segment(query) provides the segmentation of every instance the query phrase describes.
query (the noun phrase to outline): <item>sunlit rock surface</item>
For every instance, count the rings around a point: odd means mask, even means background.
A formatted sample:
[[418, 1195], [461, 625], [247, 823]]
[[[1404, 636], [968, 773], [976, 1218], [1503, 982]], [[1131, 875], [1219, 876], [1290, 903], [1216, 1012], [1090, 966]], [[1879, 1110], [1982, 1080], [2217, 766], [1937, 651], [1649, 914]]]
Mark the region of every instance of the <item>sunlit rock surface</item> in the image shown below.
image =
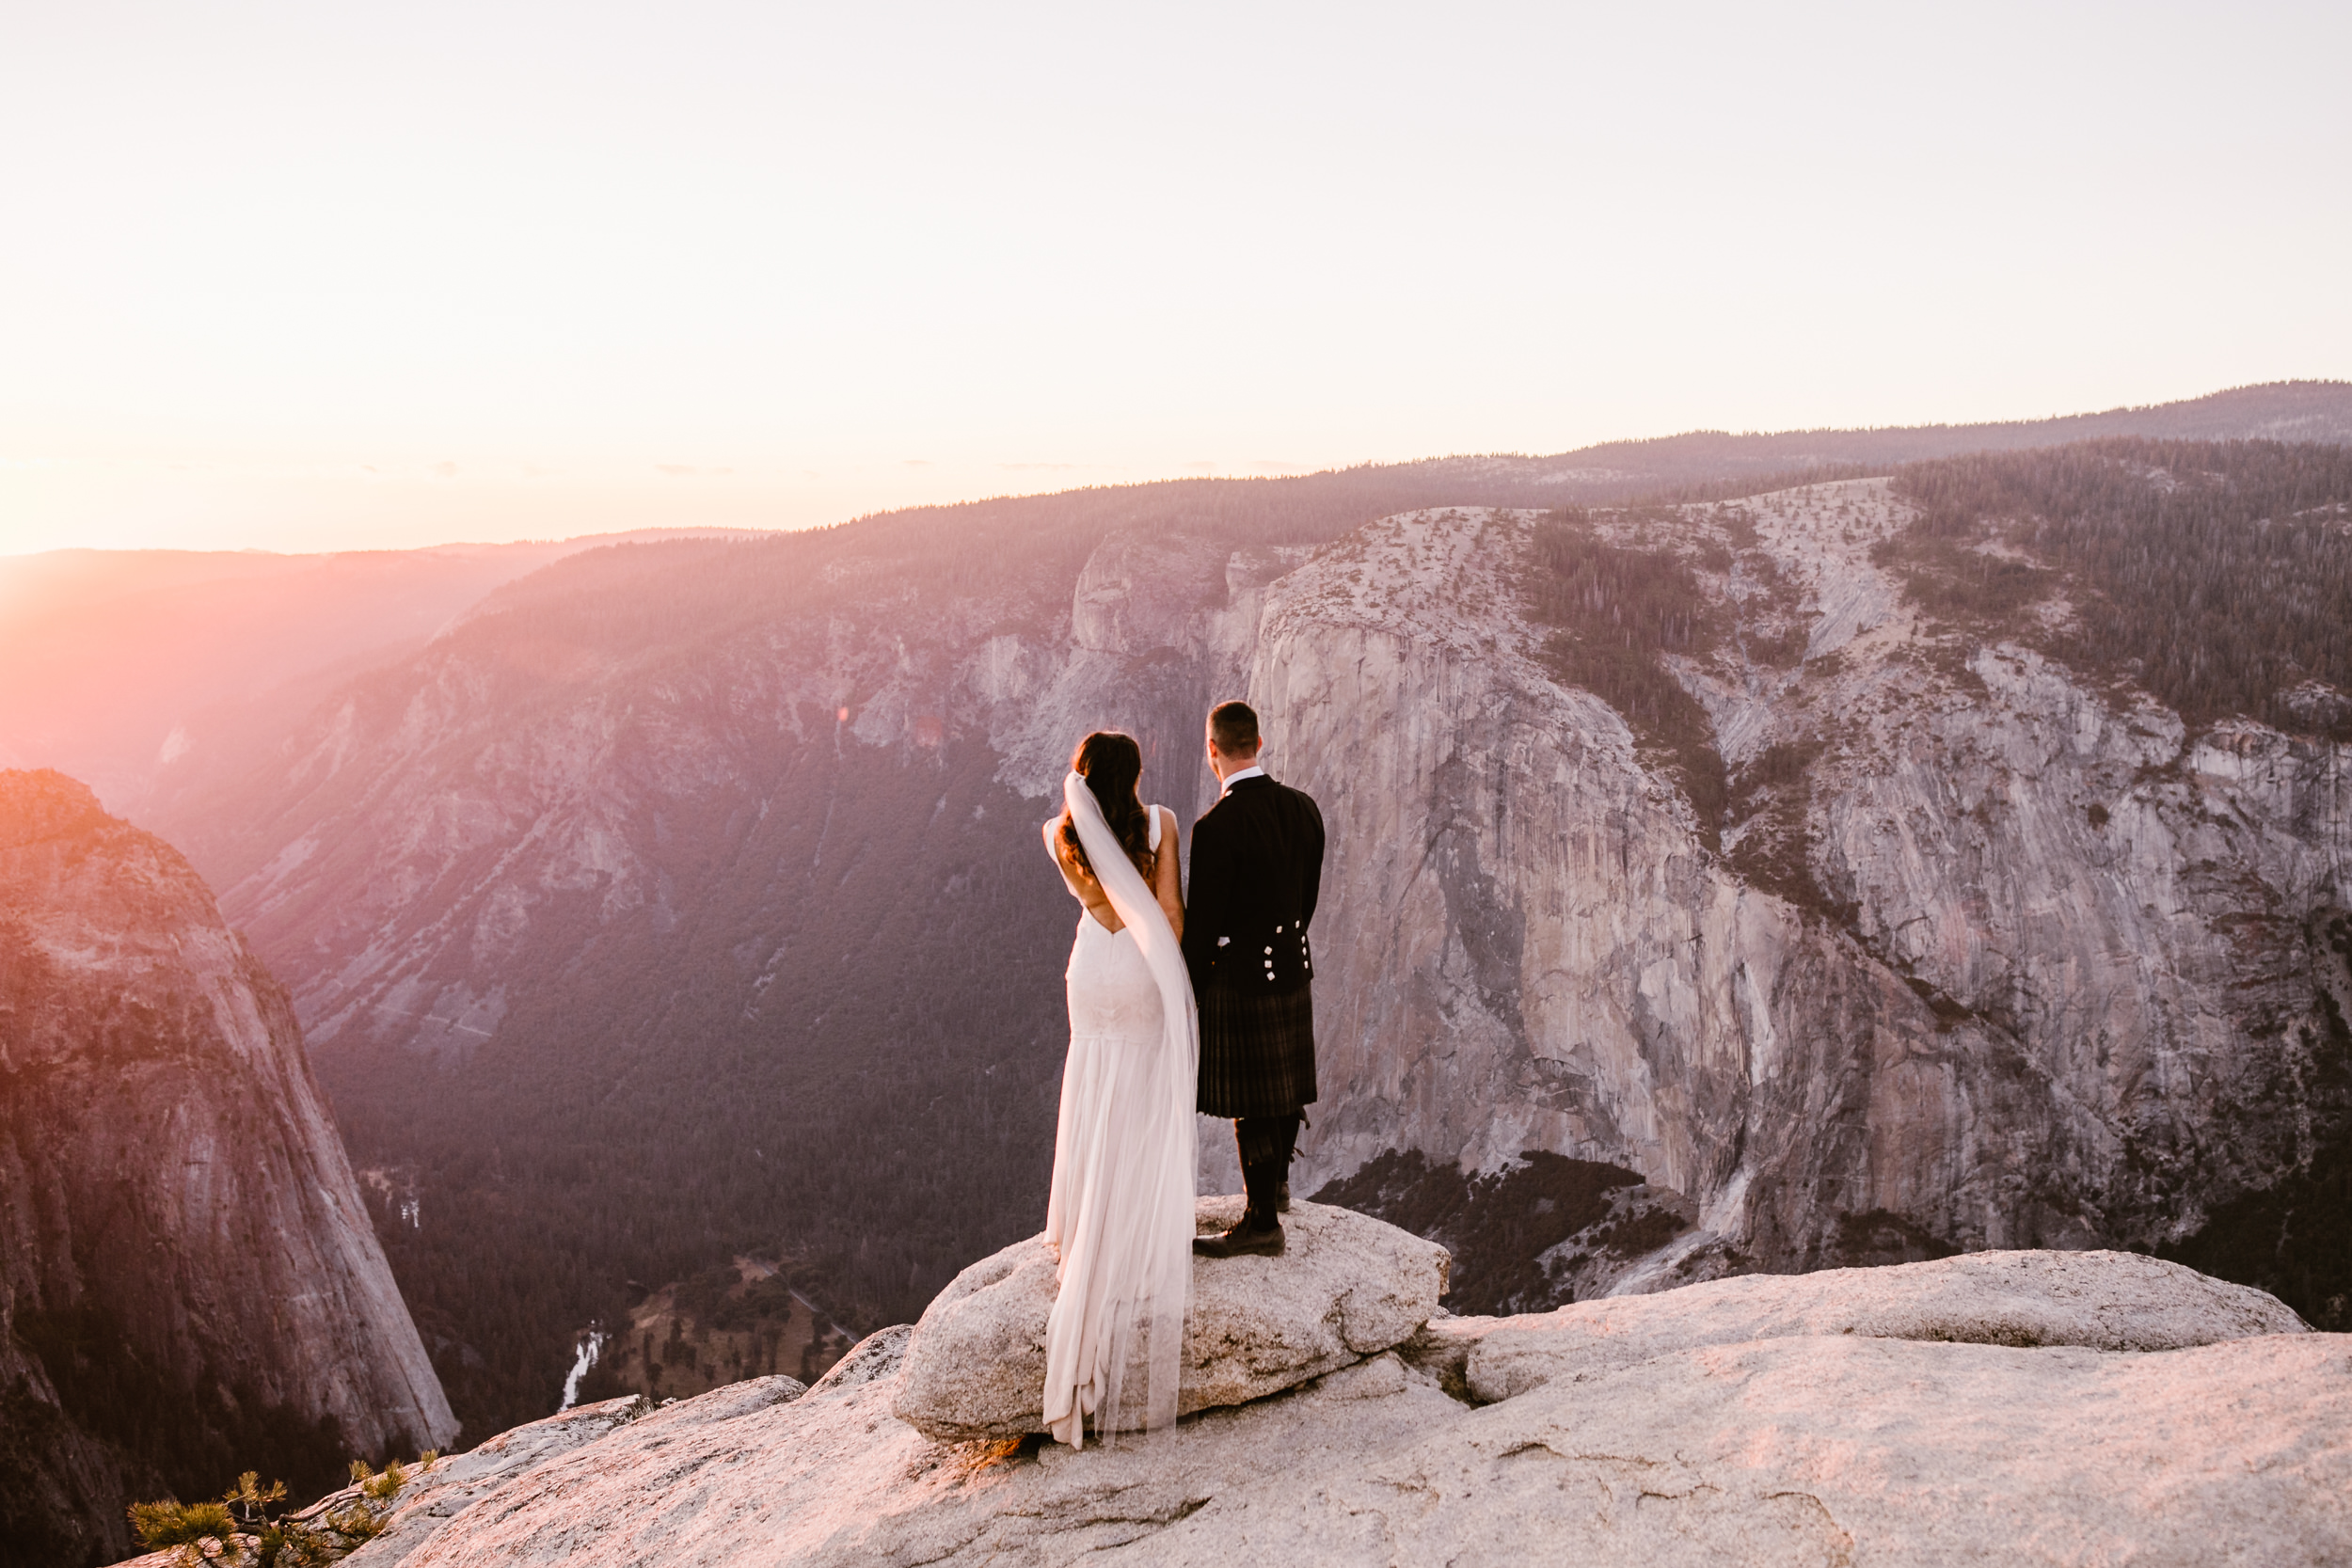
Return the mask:
[[[300, 1509], [292, 1516], [317, 1528], [319, 1519], [360, 1504], [384, 1523], [383, 1532], [338, 1560], [360, 1568], [390, 1568], [404, 1561], [442, 1527], [474, 1502], [554, 1458], [599, 1439], [648, 1413], [650, 1404], [634, 1396], [576, 1408], [498, 1435], [462, 1454], [437, 1457], [431, 1464], [405, 1466], [406, 1481], [389, 1498], [369, 1498], [358, 1484], [340, 1489]], [[747, 1409], [798, 1396], [804, 1389], [795, 1379], [769, 1378], [727, 1386], [725, 1400], [697, 1401], [707, 1415]], [[121, 1568], [179, 1568], [183, 1556], [178, 1548], [167, 1548], [128, 1560]]]
[[[2327, 1564], [2352, 1553], [2352, 1337], [2308, 1333], [2276, 1304], [2182, 1271], [2115, 1254], [2007, 1254], [1963, 1268], [1931, 1264], [1775, 1280], [1772, 1301], [1717, 1284], [1621, 1304], [1655, 1320], [1622, 1345], [1487, 1405], [1449, 1395], [1440, 1376], [1383, 1351], [1269, 1398], [1201, 1411], [1167, 1433], [1077, 1452], [1048, 1442], [941, 1442], [899, 1420], [907, 1330], [876, 1336], [803, 1397], [769, 1379], [663, 1408], [523, 1470], [403, 1551], [412, 1568], [570, 1562], [656, 1565], [1071, 1562], [1112, 1547], [1146, 1563], [1263, 1560], [1320, 1564], [2075, 1562]], [[1952, 1341], [1950, 1331], [2026, 1322], [2115, 1345], [2249, 1332], [2252, 1336], [2163, 1351]], [[1477, 1338], [1542, 1333], [1540, 1317], [1484, 1325], [1443, 1318]], [[1589, 1322], [1554, 1338], [1601, 1338]]]
[[[646, 1400], [633, 1396], [582, 1407], [505, 1433], [464, 1454], [438, 1461], [409, 1482], [396, 1497], [384, 1533], [342, 1560], [354, 1568], [389, 1568], [405, 1561], [452, 1519], [524, 1475], [565, 1454], [596, 1442], [651, 1412]], [[765, 1377], [725, 1386], [692, 1402], [695, 1420], [721, 1420], [800, 1397], [805, 1386], [789, 1377]]]
[[196, 1497], [227, 1483], [233, 1458], [334, 1472], [346, 1453], [411, 1453], [453, 1438], [457, 1427], [387, 1266], [339, 1137], [313, 1083], [287, 996], [221, 917], [206, 886], [168, 845], [103, 814], [87, 788], [54, 772], [0, 772], [0, 1529], [32, 1561], [106, 1560], [129, 1549], [124, 1504], [176, 1490]]
[[1557, 1378], [1594, 1375], [1673, 1352], [1753, 1340], [1838, 1336], [2034, 1347], [2074, 1346], [2106, 1351], [2167, 1351], [2267, 1335], [2308, 1333], [2308, 1326], [2275, 1298], [2256, 1290], [2210, 1278], [2185, 1267], [2127, 1253], [1986, 1252], [1897, 1267], [1825, 1271], [1804, 1275], [1746, 1275], [1654, 1294], [1609, 1298], [1512, 1318], [1463, 1318], [1442, 1321], [1406, 1351], [1408, 1360], [1438, 1367], [1460, 1358], [1465, 1390], [1481, 1402], [1499, 1402]]
[[[1433, 1316], [1444, 1292], [1448, 1259], [1443, 1249], [1397, 1228], [1342, 1209], [1299, 1202], [1283, 1217], [1287, 1246], [1283, 1256], [1196, 1260], [1179, 1399], [1182, 1412], [1236, 1404], [1280, 1391], [1402, 1343]], [[1018, 1243], [968, 1268], [935, 1300], [915, 1328], [898, 1381], [894, 1413], [933, 1436], [958, 1439], [1013, 1436], [1041, 1431], [1046, 1322], [1057, 1293], [1057, 1266], [1040, 1236]], [[1241, 1217], [1239, 1197], [1200, 1199], [1196, 1224], [1201, 1233], [1226, 1230]]]

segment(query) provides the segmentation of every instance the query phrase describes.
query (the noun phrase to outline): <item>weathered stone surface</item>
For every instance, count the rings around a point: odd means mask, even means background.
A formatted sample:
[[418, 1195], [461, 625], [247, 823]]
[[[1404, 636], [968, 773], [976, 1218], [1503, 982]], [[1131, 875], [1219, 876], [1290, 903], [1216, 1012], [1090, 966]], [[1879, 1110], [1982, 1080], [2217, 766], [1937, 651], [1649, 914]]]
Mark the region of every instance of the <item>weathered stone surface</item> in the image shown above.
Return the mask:
[[[1187, 1413], [1262, 1398], [1391, 1348], [1410, 1337], [1437, 1310], [1450, 1262], [1443, 1249], [1400, 1229], [1342, 1209], [1299, 1202], [1285, 1218], [1288, 1249], [1279, 1259], [1196, 1259], [1179, 1404]], [[970, 1266], [934, 1301], [914, 1330], [898, 1383], [896, 1413], [931, 1436], [954, 1439], [1012, 1436], [1041, 1431], [1045, 1324], [1056, 1291], [1056, 1264], [1039, 1238], [1031, 1238]], [[1240, 1197], [1200, 1199], [1196, 1218], [1200, 1232], [1222, 1230], [1239, 1219]]]
[[[340, 1560], [356, 1568], [395, 1568], [470, 1505], [553, 1458], [599, 1440], [620, 1427], [649, 1415], [655, 1408], [640, 1395], [576, 1408], [498, 1434], [467, 1452], [437, 1459], [430, 1467], [411, 1468], [408, 1481], [389, 1502], [385, 1531]], [[790, 1378], [764, 1378], [726, 1386], [694, 1402], [704, 1418], [716, 1418], [800, 1395], [803, 1386]], [[310, 1521], [363, 1499], [357, 1485], [328, 1495], [302, 1510], [295, 1517]], [[177, 1568], [181, 1554], [175, 1547], [129, 1560], [119, 1568]]]
[[[478, 1500], [548, 1460], [594, 1442], [648, 1413], [652, 1407], [642, 1397], [632, 1396], [584, 1406], [499, 1434], [466, 1453], [445, 1458], [414, 1477], [396, 1498], [386, 1532], [342, 1560], [354, 1568], [389, 1568], [407, 1560], [448, 1522]], [[714, 1391], [713, 1400], [739, 1403], [767, 1383], [789, 1384], [795, 1396], [802, 1386], [792, 1379], [763, 1379]], [[356, 1488], [324, 1500], [313, 1512], [334, 1508], [357, 1496]]]
[[1263, 1560], [1302, 1564], [1740, 1564], [2058, 1562], [2320, 1564], [2352, 1557], [2352, 1337], [2296, 1333], [2153, 1354], [1872, 1338], [1841, 1334], [1695, 1346], [1547, 1384], [1489, 1407], [1471, 1408], [1385, 1353], [1263, 1401], [1203, 1412], [1171, 1431], [1076, 1452], [1054, 1444], [943, 1443], [890, 1418], [903, 1370], [881, 1336], [858, 1350], [859, 1373], [789, 1403], [717, 1408], [720, 1394], [675, 1406], [542, 1465], [475, 1505], [407, 1560], [413, 1568], [627, 1562], [638, 1568], [770, 1564], [1067, 1563], [1113, 1547], [1141, 1564]]
[[1395, 1349], [1401, 1362], [1434, 1381], [1451, 1396], [1468, 1402], [1473, 1400], [1467, 1380], [1469, 1359], [1482, 1338], [1508, 1319], [1444, 1315], [1435, 1318]]
[[1441, 1319], [1414, 1345], [1414, 1357], [1436, 1369], [1458, 1354], [1466, 1390], [1482, 1403], [1502, 1401], [1560, 1377], [1589, 1375], [1685, 1349], [1804, 1336], [1845, 1336], [2039, 1347], [2075, 1346], [2109, 1351], [2165, 1351], [2260, 1336], [2309, 1332], [2299, 1318], [2268, 1293], [2206, 1276], [2187, 1268], [2133, 1253], [1988, 1252], [1895, 1267], [1826, 1271], [1804, 1275], [1751, 1275], [1694, 1285], [1659, 1294], [1609, 1298], [1509, 1319]]
[[[2352, 1340], [2331, 1336], [2265, 1338], [2159, 1354], [2124, 1356], [2089, 1351], [1812, 1337], [1680, 1352], [1579, 1382], [1555, 1382], [1385, 1454], [1294, 1508], [1252, 1510], [1249, 1542], [1279, 1557], [1336, 1562], [1677, 1564], [2076, 1562], [2314, 1564], [2341, 1560], [2352, 1547], [2352, 1447], [2337, 1424], [2352, 1414]], [[1242, 1532], [1200, 1510], [1202, 1543]], [[1161, 1560], [1184, 1558], [1180, 1537]]]

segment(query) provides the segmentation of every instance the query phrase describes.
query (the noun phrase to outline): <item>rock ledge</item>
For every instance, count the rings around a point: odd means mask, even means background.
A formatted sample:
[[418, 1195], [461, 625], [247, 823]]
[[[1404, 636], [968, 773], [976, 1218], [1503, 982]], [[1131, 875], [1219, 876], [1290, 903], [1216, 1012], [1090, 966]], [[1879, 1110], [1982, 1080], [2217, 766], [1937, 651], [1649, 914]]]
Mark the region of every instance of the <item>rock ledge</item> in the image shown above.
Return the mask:
[[[1403, 1343], [1431, 1319], [1445, 1290], [1451, 1259], [1445, 1249], [1393, 1227], [1343, 1209], [1297, 1201], [1286, 1218], [1287, 1250], [1279, 1259], [1196, 1259], [1180, 1398], [1183, 1414], [1242, 1403], [1282, 1391]], [[907, 1347], [893, 1412], [928, 1435], [949, 1440], [1010, 1437], [1043, 1431], [1044, 1328], [1056, 1291], [1056, 1265], [1040, 1236], [1016, 1243], [965, 1269], [927, 1309]], [[1241, 1198], [1203, 1198], [1197, 1204], [1197, 1233], [1223, 1230], [1240, 1218]]]
[[1560, 1377], [1592, 1375], [1678, 1351], [1769, 1339], [1838, 1336], [2035, 1348], [2069, 1346], [2111, 1352], [2169, 1351], [2264, 1336], [2309, 1332], [2305, 1323], [2280, 1301], [2261, 1291], [2211, 1278], [2183, 1265], [2122, 1251], [1979, 1253], [1897, 1267], [1840, 1269], [1801, 1275], [1744, 1275], [1652, 1294], [1606, 1298], [1518, 1317], [1438, 1319], [1406, 1347], [1405, 1355], [1478, 1403], [1499, 1402]]
[[[1884, 1269], [1738, 1279], [1505, 1320], [1438, 1317], [1399, 1348], [1362, 1355], [1343, 1346], [1385, 1338], [1435, 1296], [1435, 1248], [1421, 1298], [1386, 1306], [1324, 1281], [1311, 1291], [1279, 1277], [1307, 1261], [1305, 1250], [1276, 1263], [1202, 1265], [1202, 1294], [1271, 1317], [1265, 1292], [1283, 1288], [1299, 1318], [1268, 1329], [1271, 1359], [1289, 1369], [1343, 1354], [1347, 1363], [1262, 1398], [1201, 1411], [1165, 1432], [1077, 1451], [1050, 1442], [945, 1441], [897, 1418], [925, 1335], [955, 1312], [873, 1335], [813, 1388], [766, 1378], [651, 1411], [623, 1401], [524, 1428], [444, 1464], [353, 1568], [749, 1568], [1087, 1563], [1114, 1549], [1136, 1565], [1264, 1560], [1332, 1568], [1577, 1562], [1582, 1568], [1812, 1568], [1834, 1562], [2326, 1566], [2352, 1561], [2352, 1336], [2310, 1333], [2270, 1297], [2129, 1254], [2007, 1253]], [[1030, 1260], [974, 1271], [958, 1301], [1000, 1291]], [[1307, 1209], [1301, 1230], [1370, 1224]], [[1222, 1350], [1239, 1369], [1231, 1388], [1276, 1372]]]

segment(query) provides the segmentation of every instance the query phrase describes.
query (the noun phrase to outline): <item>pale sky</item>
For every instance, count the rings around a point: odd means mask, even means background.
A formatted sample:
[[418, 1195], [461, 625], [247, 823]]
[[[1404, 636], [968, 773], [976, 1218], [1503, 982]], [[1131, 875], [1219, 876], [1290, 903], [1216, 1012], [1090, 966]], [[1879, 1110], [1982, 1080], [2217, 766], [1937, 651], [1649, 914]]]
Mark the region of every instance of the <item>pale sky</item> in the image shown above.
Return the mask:
[[0, 2], [0, 554], [77, 545], [325, 549], [537, 537], [659, 525], [805, 526], [901, 504], [1202, 473], [1248, 475], [1464, 451], [1543, 451], [1693, 428], [1768, 429], [2020, 418], [2167, 400], [2273, 378], [2352, 376], [2352, 6], [960, 6], [644, 4], [115, 5]]

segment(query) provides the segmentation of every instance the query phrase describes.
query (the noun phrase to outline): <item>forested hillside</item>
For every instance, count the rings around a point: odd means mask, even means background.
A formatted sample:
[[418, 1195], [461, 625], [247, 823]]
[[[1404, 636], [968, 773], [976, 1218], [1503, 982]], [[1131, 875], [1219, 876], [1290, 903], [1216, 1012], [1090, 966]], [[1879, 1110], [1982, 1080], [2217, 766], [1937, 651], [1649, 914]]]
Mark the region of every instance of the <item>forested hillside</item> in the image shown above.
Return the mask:
[[2079, 667], [2133, 680], [2194, 723], [2242, 714], [2285, 729], [2352, 736], [2352, 708], [2298, 689], [2308, 680], [2352, 690], [2352, 447], [2253, 441], [2178, 442], [2113, 438], [2044, 451], [1973, 456], [1906, 466], [1896, 473], [1896, 490], [1922, 508], [1919, 522], [1880, 548], [1929, 611], [1988, 634], [2034, 641]]

